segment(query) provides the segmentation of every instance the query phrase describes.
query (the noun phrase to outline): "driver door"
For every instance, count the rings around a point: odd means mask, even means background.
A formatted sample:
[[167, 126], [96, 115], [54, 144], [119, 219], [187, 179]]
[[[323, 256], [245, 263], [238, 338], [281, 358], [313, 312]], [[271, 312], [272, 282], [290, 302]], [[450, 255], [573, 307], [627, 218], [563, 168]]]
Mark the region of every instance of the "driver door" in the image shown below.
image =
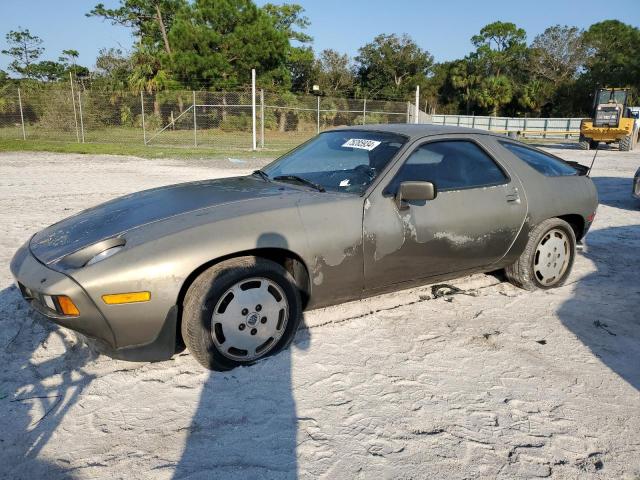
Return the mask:
[[[522, 187], [518, 179], [509, 175], [505, 168], [494, 159], [475, 138], [460, 137], [427, 141], [415, 147], [408, 156], [377, 185], [365, 202], [363, 222], [365, 290], [373, 290], [396, 284], [489, 266], [503, 257], [514, 241], [523, 224], [526, 213], [525, 197], [520, 194]], [[434, 184], [438, 192], [435, 199], [428, 201], [414, 201], [397, 204], [395, 196], [400, 183], [405, 181], [428, 181]]]

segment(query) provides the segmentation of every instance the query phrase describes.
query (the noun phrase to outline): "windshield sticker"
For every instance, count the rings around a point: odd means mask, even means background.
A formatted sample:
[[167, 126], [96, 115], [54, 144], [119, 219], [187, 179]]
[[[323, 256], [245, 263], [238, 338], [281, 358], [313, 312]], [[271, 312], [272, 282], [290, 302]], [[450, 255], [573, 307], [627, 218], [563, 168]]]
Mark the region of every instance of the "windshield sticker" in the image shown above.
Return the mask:
[[348, 179], [343, 179], [339, 184], [340, 187], [346, 187], [350, 185], [350, 180]]
[[342, 145], [342, 147], [351, 148], [361, 149], [365, 150], [370, 151], [376, 148], [376, 147], [382, 143], [379, 141], [364, 139], [351, 138]]

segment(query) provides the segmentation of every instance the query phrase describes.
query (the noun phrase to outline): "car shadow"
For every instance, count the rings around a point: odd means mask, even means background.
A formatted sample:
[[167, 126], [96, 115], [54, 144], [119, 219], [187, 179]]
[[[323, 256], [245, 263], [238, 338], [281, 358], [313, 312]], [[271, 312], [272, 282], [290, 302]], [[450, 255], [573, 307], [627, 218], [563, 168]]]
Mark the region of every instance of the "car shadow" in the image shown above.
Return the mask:
[[[0, 384], [0, 405], [3, 428], [1, 434], [0, 469], [7, 478], [18, 479], [45, 478], [49, 480], [75, 478], [72, 474], [60, 466], [44, 460], [40, 454], [66, 415], [79, 399], [81, 394], [95, 377], [84, 371], [84, 366], [98, 355], [94, 350], [68, 330], [63, 330], [30, 309], [14, 285], [0, 291], [0, 325], [3, 342], [0, 346], [0, 358], [3, 364], [2, 380]], [[61, 350], [61, 355], [42, 354], [40, 350], [45, 351], [50, 348]]]
[[597, 187], [599, 198], [599, 203], [621, 209], [635, 211], [640, 211], [640, 202], [632, 196], [633, 178], [615, 177], [600, 177], [596, 176], [591, 178]]
[[600, 228], [589, 233], [583, 255], [595, 264], [597, 270], [579, 280], [572, 297], [561, 305], [558, 311], [558, 315], [563, 324], [604, 364], [636, 389], [640, 391], [640, 311], [638, 303], [640, 296], [640, 225]]
[[[309, 348], [310, 335], [303, 318], [291, 347], [264, 359], [249, 367], [240, 367], [228, 372], [211, 372], [201, 391], [198, 407], [192, 419], [186, 444], [180, 460], [174, 471], [174, 479], [206, 479], [213, 478], [236, 479], [256, 478], [293, 479], [298, 477], [297, 456], [298, 416], [292, 386], [292, 350]], [[276, 246], [287, 249], [288, 243], [284, 237], [276, 233], [267, 233], [258, 238], [257, 247]]]

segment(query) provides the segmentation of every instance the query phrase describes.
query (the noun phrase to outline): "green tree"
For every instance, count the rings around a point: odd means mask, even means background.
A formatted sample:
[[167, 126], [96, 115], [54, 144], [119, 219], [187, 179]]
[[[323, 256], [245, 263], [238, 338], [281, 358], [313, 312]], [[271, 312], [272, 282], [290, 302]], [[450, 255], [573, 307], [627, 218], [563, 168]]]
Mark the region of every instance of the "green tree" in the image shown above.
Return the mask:
[[331, 49], [327, 49], [322, 51], [317, 61], [317, 69], [318, 83], [322, 91], [328, 95], [339, 96], [345, 96], [353, 93], [354, 77], [350, 59], [347, 54], [343, 54]]
[[286, 55], [286, 67], [289, 72], [292, 90], [307, 93], [311, 91], [313, 85], [317, 80], [317, 69], [315, 63], [315, 57], [312, 49], [309, 45], [313, 38], [303, 31], [310, 25], [310, 21], [304, 14], [304, 8], [296, 4], [288, 4], [276, 5], [268, 3], [261, 8], [271, 19], [276, 29], [284, 34], [289, 40]]
[[361, 47], [355, 59], [357, 63], [357, 78], [363, 93], [371, 97], [381, 96], [407, 98], [413, 91], [418, 84], [425, 84], [430, 70], [433, 65], [433, 56], [421, 48], [407, 34], [400, 37], [394, 34], [388, 35], [383, 34], [375, 37], [373, 41]]
[[159, 99], [157, 93], [167, 88], [175, 85], [169, 74], [163, 68], [159, 58], [152, 50], [145, 47], [141, 47], [132, 55], [131, 60], [132, 70], [128, 78], [128, 85], [133, 92], [138, 94], [141, 92], [153, 95], [153, 108], [155, 116], [160, 117], [161, 113]]
[[128, 80], [132, 73], [132, 63], [130, 58], [125, 56], [120, 49], [111, 48], [100, 50], [96, 59], [96, 81], [100, 86], [110, 90], [126, 90], [128, 87]]
[[310, 21], [304, 14], [304, 8], [296, 4], [286, 4], [278, 5], [267, 3], [262, 8], [265, 13], [273, 20], [276, 29], [286, 34], [289, 39], [304, 44], [311, 42], [314, 38], [302, 31], [310, 26]]
[[286, 33], [275, 28], [272, 18], [250, 0], [196, 0], [193, 4], [186, 7], [178, 14], [169, 34], [173, 49], [171, 64], [173, 71], [183, 83], [193, 88], [204, 86], [220, 89], [233, 88], [250, 83], [250, 69], [255, 68], [262, 85], [276, 87], [289, 84], [289, 75], [285, 65], [289, 43]]
[[622, 87], [629, 86], [634, 87], [636, 93], [640, 91], [640, 29], [616, 20], [608, 20], [591, 25], [584, 35], [585, 44], [592, 49], [592, 54], [586, 62], [586, 69], [583, 81], [593, 90], [600, 86]]
[[289, 73], [292, 91], [297, 92], [310, 93], [314, 84], [318, 82], [318, 71], [316, 59], [312, 48], [308, 46], [304, 47], [294, 47], [290, 48], [287, 54], [286, 67]]
[[471, 107], [477, 96], [477, 91], [482, 81], [482, 77], [478, 67], [478, 62], [473, 58], [468, 57], [464, 59], [454, 62], [449, 73], [452, 86], [460, 91], [462, 100], [464, 103], [467, 116], [471, 112]]
[[513, 97], [513, 85], [511, 81], [508, 77], [502, 75], [500, 76], [491, 76], [483, 78], [474, 95], [475, 99], [480, 106], [491, 111], [492, 115], [496, 116], [500, 108], [510, 102]]
[[120, 0], [120, 6], [116, 8], [108, 8], [102, 3], [97, 4], [91, 11], [86, 14], [87, 17], [99, 17], [109, 21], [113, 24], [132, 28], [140, 43], [148, 47], [154, 47], [164, 50], [167, 54], [171, 55], [171, 46], [168, 34], [176, 14], [186, 4], [186, 0]]
[[483, 27], [478, 35], [474, 35], [471, 40], [476, 49], [474, 55], [483, 66], [487, 75], [496, 76], [506, 75], [512, 77], [521, 67], [527, 51], [526, 40], [526, 32], [512, 23], [497, 21]]
[[62, 51], [61, 55], [59, 57], [59, 62], [66, 66], [70, 66], [70, 70], [75, 74], [76, 64], [77, 66], [77, 60], [79, 56], [79, 52], [74, 49], [67, 49]]
[[19, 30], [13, 30], [8, 32], [5, 36], [6, 41], [10, 48], [1, 51], [2, 53], [9, 56], [14, 59], [9, 64], [9, 69], [19, 74], [24, 77], [33, 77], [32, 65], [37, 61], [44, 51], [42, 46], [42, 41], [38, 36], [34, 35], [27, 29], [21, 29], [19, 26]]
[[[434, 111], [440, 113], [459, 113], [461, 108], [462, 101], [459, 90], [452, 84], [452, 72], [457, 65], [461, 60], [455, 60], [434, 64], [431, 74], [428, 76], [427, 83], [422, 87], [420, 91], [423, 103], [427, 112]], [[466, 108], [465, 104], [462, 108]]]
[[33, 64], [30, 67], [30, 77], [37, 80], [50, 82], [59, 80], [65, 77], [66, 67], [64, 64], [57, 62], [48, 60], [44, 60]]

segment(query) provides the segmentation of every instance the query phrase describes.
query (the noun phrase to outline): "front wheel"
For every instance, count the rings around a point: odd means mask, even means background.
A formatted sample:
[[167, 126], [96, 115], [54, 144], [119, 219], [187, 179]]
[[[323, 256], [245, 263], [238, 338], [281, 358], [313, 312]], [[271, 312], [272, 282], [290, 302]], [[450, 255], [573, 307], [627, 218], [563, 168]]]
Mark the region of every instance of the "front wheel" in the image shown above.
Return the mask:
[[575, 233], [569, 224], [559, 218], [553, 218], [544, 221], [533, 229], [530, 235], [529, 240], [523, 252], [516, 262], [505, 269], [506, 276], [513, 284], [526, 290], [549, 289], [563, 285], [570, 273], [575, 259], [576, 241]]
[[585, 150], [589, 150], [590, 146], [590, 140], [580, 135], [578, 145], [579, 149]]
[[632, 135], [627, 135], [621, 139], [619, 143], [619, 147], [621, 151], [631, 151], [632, 149]]
[[241, 365], [250, 365], [259, 359], [276, 353], [290, 344], [301, 321], [302, 313], [300, 294], [290, 273], [277, 263], [266, 259], [254, 257], [240, 257], [219, 263], [206, 270], [196, 278], [188, 290], [184, 300], [181, 329], [184, 342], [191, 353], [204, 367], [214, 370], [225, 371]]

